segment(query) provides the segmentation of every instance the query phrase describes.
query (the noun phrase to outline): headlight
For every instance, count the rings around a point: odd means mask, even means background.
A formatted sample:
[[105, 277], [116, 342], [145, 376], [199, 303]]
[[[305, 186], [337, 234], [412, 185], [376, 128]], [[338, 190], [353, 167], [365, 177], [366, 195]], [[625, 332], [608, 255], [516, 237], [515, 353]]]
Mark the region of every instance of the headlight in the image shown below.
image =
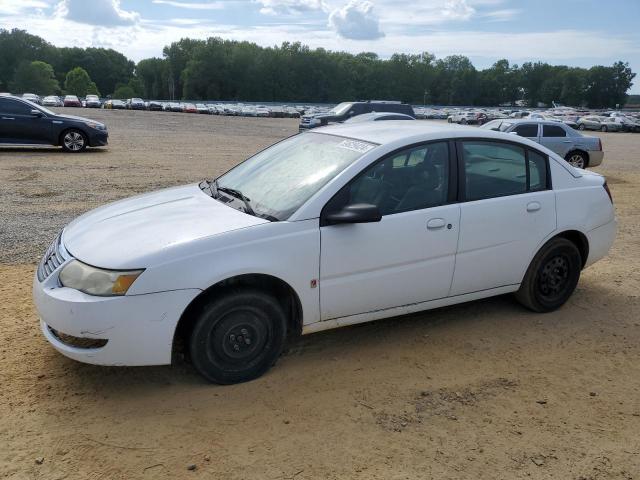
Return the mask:
[[114, 271], [101, 269], [87, 265], [77, 260], [73, 260], [63, 268], [59, 276], [60, 281], [63, 286], [79, 290], [90, 295], [103, 296], [120, 296], [125, 295], [129, 288], [144, 270], [122, 271]]
[[102, 124], [95, 122], [85, 122], [87, 126], [99, 130], [106, 130], [106, 126], [103, 124]]

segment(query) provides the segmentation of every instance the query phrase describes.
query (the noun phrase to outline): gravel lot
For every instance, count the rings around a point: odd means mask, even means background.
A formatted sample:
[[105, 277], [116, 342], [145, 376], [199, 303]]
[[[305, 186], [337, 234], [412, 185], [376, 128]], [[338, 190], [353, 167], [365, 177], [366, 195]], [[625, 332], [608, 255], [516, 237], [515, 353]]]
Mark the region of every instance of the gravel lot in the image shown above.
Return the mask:
[[525, 311], [508, 296], [313, 335], [299, 339], [267, 375], [247, 384], [225, 387], [206, 385], [187, 364], [148, 368], [107, 368], [78, 364], [57, 354], [40, 335], [29, 289], [36, 261], [58, 230], [73, 217], [95, 206], [140, 192], [199, 180], [222, 172], [260, 148], [297, 131], [297, 120], [255, 119], [147, 112], [83, 111], [78, 113], [108, 123], [111, 146], [74, 156], [51, 148], [0, 148], [0, 296], [0, 386], [0, 479], [174, 479], [178, 478], [273, 479], [526, 479], [640, 479], [640, 193], [639, 134], [601, 134], [606, 152], [604, 165], [596, 169], [608, 176], [620, 223], [618, 237], [610, 256], [584, 272], [576, 293], [562, 310], [542, 316]]

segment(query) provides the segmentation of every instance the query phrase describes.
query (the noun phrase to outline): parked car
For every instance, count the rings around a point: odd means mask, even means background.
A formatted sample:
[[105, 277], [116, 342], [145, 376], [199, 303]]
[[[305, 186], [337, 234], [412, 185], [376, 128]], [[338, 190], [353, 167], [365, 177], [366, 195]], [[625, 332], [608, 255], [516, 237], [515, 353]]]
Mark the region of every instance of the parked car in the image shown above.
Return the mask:
[[183, 111], [186, 113], [198, 113], [198, 109], [196, 107], [193, 103], [186, 103], [183, 108]]
[[184, 344], [195, 368], [210, 381], [226, 384], [250, 380], [264, 374], [278, 359], [287, 337], [510, 293], [531, 311], [548, 312], [563, 306], [576, 287], [582, 270], [606, 255], [615, 239], [616, 223], [611, 197], [604, 176], [571, 167], [561, 157], [524, 138], [483, 129], [426, 125], [422, 122], [387, 121], [332, 126], [280, 141], [213, 180], [132, 197], [89, 212], [67, 225], [45, 253], [33, 280], [33, 296], [45, 338], [62, 354], [83, 362], [106, 365], [150, 365], [171, 363], [173, 346]]
[[39, 105], [42, 105], [42, 101], [40, 97], [38, 95], [30, 93], [23, 93], [22, 98], [30, 101]]
[[102, 104], [98, 96], [96, 95], [87, 95], [85, 99], [85, 107], [88, 108], [101, 108]]
[[621, 115], [612, 117], [614, 122], [620, 125], [621, 131], [626, 132], [640, 132], [640, 120], [634, 118], [629, 116], [619, 116]]
[[354, 123], [374, 121], [389, 120], [415, 120], [415, 118], [409, 115], [399, 113], [383, 112], [373, 112], [365, 114], [359, 115], [352, 117], [343, 123]]
[[195, 105], [197, 112], [197, 113], [204, 114], [210, 114], [210, 112], [207, 106], [201, 103], [199, 103]]
[[103, 105], [104, 110], [105, 109], [125, 109], [126, 105], [124, 101], [116, 99], [111, 99], [106, 101]]
[[164, 106], [163, 102], [157, 101], [149, 101], [148, 105], [148, 109], [151, 111], [162, 111]]
[[59, 107], [63, 106], [63, 102], [61, 100], [58, 96], [45, 96], [42, 101], [42, 105], [45, 106]]
[[138, 98], [131, 98], [126, 100], [125, 105], [126, 105], [126, 109], [133, 110], [145, 110], [146, 108], [145, 103], [142, 99]]
[[557, 154], [574, 166], [580, 168], [595, 167], [602, 163], [604, 155], [600, 138], [586, 136], [561, 122], [553, 121], [531, 120], [527, 119], [521, 120], [512, 119], [504, 120], [495, 120], [484, 125], [482, 129], [515, 134], [541, 144]]
[[66, 95], [64, 98], [63, 102], [63, 106], [66, 107], [82, 107], [82, 104], [78, 97], [74, 95]]
[[599, 130], [603, 132], [612, 131], [621, 131], [621, 126], [615, 122], [614, 118], [599, 116], [592, 115], [579, 118], [577, 122], [577, 126], [578, 130]]
[[486, 122], [487, 118], [486, 114], [482, 112], [463, 111], [459, 111], [452, 114], [447, 118], [448, 123], [456, 123], [464, 125], [469, 124], [474, 124], [481, 125]]
[[415, 114], [411, 105], [406, 104], [396, 101], [380, 101], [371, 100], [359, 102], [344, 102], [339, 104], [327, 112], [310, 114], [306, 114], [302, 116], [299, 126], [299, 131], [307, 130], [332, 123], [340, 123], [354, 116], [372, 112], [388, 112], [401, 113], [415, 117]]
[[182, 104], [175, 102], [170, 102], [168, 108], [169, 111], [174, 112], [183, 112], [184, 110], [184, 108]]
[[107, 145], [108, 138], [107, 127], [103, 124], [86, 118], [57, 114], [46, 108], [24, 99], [16, 97], [0, 97], [0, 143], [38, 145], [53, 145], [60, 146], [66, 151], [75, 153], [83, 150], [88, 146], [95, 147]]

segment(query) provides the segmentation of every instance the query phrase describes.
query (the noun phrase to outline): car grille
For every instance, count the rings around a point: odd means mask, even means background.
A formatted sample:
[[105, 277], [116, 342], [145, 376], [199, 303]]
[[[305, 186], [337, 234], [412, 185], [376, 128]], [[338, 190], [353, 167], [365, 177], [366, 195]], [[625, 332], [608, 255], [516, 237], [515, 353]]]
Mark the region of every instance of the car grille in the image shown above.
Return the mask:
[[39, 281], [42, 282], [52, 274], [65, 260], [60, 248], [61, 244], [61, 234], [59, 234], [51, 245], [49, 246], [38, 267], [37, 274]]

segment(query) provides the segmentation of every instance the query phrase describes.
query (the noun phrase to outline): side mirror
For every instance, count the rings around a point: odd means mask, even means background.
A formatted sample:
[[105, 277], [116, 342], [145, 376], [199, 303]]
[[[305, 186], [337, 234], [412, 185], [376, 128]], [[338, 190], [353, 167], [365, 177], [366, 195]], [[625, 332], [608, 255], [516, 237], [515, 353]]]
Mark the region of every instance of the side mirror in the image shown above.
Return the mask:
[[326, 225], [347, 224], [380, 222], [382, 217], [380, 211], [376, 205], [360, 203], [348, 205], [337, 211], [329, 213], [324, 216], [324, 224]]
[[43, 115], [43, 114], [40, 110], [34, 109], [33, 108], [30, 112], [31, 115], [35, 117], [42, 117]]

